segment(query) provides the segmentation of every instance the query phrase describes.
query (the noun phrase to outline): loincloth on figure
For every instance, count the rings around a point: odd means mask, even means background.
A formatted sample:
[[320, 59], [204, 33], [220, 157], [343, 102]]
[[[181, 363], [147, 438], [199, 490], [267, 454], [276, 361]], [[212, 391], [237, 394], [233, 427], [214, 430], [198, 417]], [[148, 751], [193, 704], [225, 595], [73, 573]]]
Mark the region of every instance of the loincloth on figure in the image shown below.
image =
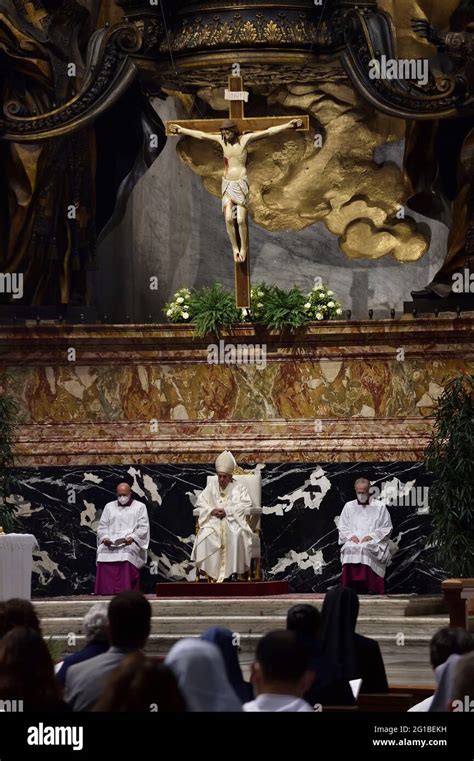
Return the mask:
[[223, 177], [222, 184], [222, 210], [225, 211], [225, 207], [230, 203], [240, 206], [246, 207], [249, 193], [249, 182], [246, 176], [238, 180], [229, 180]]

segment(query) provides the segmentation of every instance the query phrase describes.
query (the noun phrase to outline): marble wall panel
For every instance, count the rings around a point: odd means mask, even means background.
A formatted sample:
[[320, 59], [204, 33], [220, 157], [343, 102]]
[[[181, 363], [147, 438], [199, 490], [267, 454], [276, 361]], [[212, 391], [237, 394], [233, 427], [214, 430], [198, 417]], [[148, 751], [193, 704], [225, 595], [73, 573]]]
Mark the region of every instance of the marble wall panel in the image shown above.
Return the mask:
[[[41, 549], [35, 555], [33, 582], [34, 596], [88, 594], [93, 591], [95, 571], [96, 526], [105, 503], [113, 498], [116, 484], [126, 476], [132, 481], [134, 494], [147, 504], [151, 523], [151, 544], [142, 582], [144, 591], [153, 593], [155, 582], [192, 580], [194, 573], [190, 558], [195, 532], [192, 510], [197, 494], [203, 487], [212, 468], [209, 464], [165, 464], [157, 466], [115, 466], [19, 468], [15, 470], [10, 501], [16, 504], [25, 530], [36, 535]], [[394, 527], [392, 538], [394, 554], [387, 576], [387, 593], [437, 593], [444, 574], [434, 561], [426, 543], [430, 528], [428, 488], [430, 480], [420, 463], [300, 463], [256, 464], [262, 473], [264, 515], [262, 519], [262, 563], [266, 579], [287, 579], [294, 592], [322, 592], [338, 582], [341, 571], [336, 523], [345, 502], [353, 498], [354, 479], [366, 474], [374, 485], [386, 491], [389, 484], [398, 488], [398, 496], [389, 507]]]

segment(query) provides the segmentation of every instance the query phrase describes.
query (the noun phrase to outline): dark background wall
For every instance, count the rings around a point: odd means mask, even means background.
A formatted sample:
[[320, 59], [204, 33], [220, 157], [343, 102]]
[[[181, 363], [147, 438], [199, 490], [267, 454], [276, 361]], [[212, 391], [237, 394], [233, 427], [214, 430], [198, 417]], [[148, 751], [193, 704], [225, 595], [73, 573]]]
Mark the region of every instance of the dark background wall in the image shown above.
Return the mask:
[[[207, 475], [213, 472], [211, 466], [187, 465], [112, 467], [114, 466], [24, 469], [15, 469], [12, 487], [25, 531], [35, 534], [40, 544], [40, 552], [35, 555], [33, 590], [35, 596], [89, 594], [93, 591], [95, 571], [96, 526], [105, 503], [114, 498], [116, 484], [126, 478], [132, 483], [135, 496], [147, 504], [151, 523], [151, 542], [148, 564], [142, 575], [142, 587], [145, 592], [152, 592], [156, 581], [192, 580], [193, 569], [189, 560], [194, 538], [194, 525], [192, 501], [205, 484]], [[294, 592], [322, 592], [338, 582], [341, 570], [335, 520], [346, 501], [354, 498], [353, 485], [355, 478], [366, 474], [376, 486], [389, 481], [405, 488], [428, 487], [431, 480], [420, 463], [363, 463], [303, 464], [293, 463], [262, 466], [264, 514], [262, 520], [263, 569], [267, 578], [287, 578]], [[410, 505], [389, 507], [394, 527], [392, 537], [395, 554], [387, 575], [387, 593], [439, 593], [439, 582], [445, 575], [434, 563], [426, 541], [430, 526], [429, 515], [423, 513], [423, 505], [413, 505], [410, 498]]]

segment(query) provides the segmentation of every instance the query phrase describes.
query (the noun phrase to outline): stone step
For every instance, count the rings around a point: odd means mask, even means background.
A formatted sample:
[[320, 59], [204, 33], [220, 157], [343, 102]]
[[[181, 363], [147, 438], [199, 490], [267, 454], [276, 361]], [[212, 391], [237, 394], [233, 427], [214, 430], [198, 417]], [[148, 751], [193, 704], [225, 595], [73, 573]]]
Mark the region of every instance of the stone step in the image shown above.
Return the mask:
[[[321, 608], [323, 598], [305, 595], [300, 597], [270, 598], [234, 598], [150, 599], [153, 612], [152, 633], [146, 647], [147, 653], [164, 656], [176, 641], [187, 636], [196, 637], [212, 625], [223, 625], [240, 634], [240, 659], [247, 677], [257, 643], [262, 634], [271, 629], [284, 627], [288, 608], [297, 603], [311, 603]], [[392, 598], [361, 597], [358, 631], [379, 641], [390, 684], [406, 683], [433, 684], [433, 675], [429, 663], [429, 640], [437, 629], [448, 624], [448, 617], [442, 614], [442, 597], [397, 596]], [[105, 598], [34, 600], [46, 638], [53, 639], [55, 655], [59, 649], [63, 652], [59, 659], [83, 647], [85, 640], [82, 630], [82, 619], [93, 603]]]
[[[152, 633], [156, 634], [198, 635], [212, 626], [223, 626], [240, 634], [263, 634], [273, 629], [284, 628], [286, 624], [286, 615], [230, 615], [172, 616], [165, 615], [152, 617]], [[361, 615], [358, 619], [357, 632], [378, 639], [381, 635], [407, 635], [416, 634], [429, 639], [436, 630], [449, 624], [449, 618], [442, 616], [431, 617], [379, 616], [369, 616]], [[81, 618], [73, 616], [65, 617], [47, 617], [40, 619], [44, 634], [66, 635], [70, 633], [81, 634]]]
[[[145, 649], [149, 653], [165, 655], [176, 642], [185, 637], [196, 638], [200, 635], [194, 634], [183, 635], [175, 634], [151, 634]], [[422, 663], [428, 661], [428, 648], [429, 638], [422, 635], [406, 635], [403, 647], [403, 656], [406, 657], [410, 652], [415, 653]], [[84, 646], [85, 638], [81, 635], [75, 636], [74, 645], [67, 635], [58, 635], [54, 634], [45, 638], [61, 642], [63, 655], [75, 652]], [[395, 635], [380, 635], [377, 639], [381, 647], [382, 653], [395, 654], [399, 657], [402, 650]], [[261, 635], [257, 633], [245, 633], [240, 635], [240, 647], [241, 653], [253, 653], [256, 645]]]
[[[434, 688], [434, 677], [429, 661], [428, 639], [421, 637], [412, 637], [406, 638], [403, 648], [399, 645], [394, 637], [382, 636], [379, 641], [389, 684], [411, 684], [426, 685]], [[241, 637], [241, 646], [240, 659], [245, 679], [249, 679], [250, 669], [259, 635], [249, 635]], [[177, 636], [152, 635], [145, 649], [148, 654], [165, 656], [174, 643], [181, 639]], [[57, 660], [62, 660], [65, 656], [81, 648], [84, 644], [84, 636], [77, 637], [75, 647], [67, 643], [65, 637], [52, 637], [62, 643], [62, 653]]]
[[[302, 597], [289, 599], [261, 598], [234, 598], [150, 599], [153, 615], [184, 616], [215, 615], [232, 616], [237, 610], [240, 615], [285, 615], [291, 606], [300, 603], [313, 604], [321, 610], [323, 600], [319, 598]], [[100, 601], [109, 602], [108, 598], [91, 599], [92, 600], [65, 600], [51, 601], [33, 600], [34, 604], [41, 618], [63, 617], [72, 616], [83, 617], [93, 604]], [[408, 598], [394, 598], [360, 597], [360, 615], [411, 616], [414, 603]], [[419, 612], [428, 615], [432, 612], [440, 612], [439, 608], [432, 602], [417, 603]]]

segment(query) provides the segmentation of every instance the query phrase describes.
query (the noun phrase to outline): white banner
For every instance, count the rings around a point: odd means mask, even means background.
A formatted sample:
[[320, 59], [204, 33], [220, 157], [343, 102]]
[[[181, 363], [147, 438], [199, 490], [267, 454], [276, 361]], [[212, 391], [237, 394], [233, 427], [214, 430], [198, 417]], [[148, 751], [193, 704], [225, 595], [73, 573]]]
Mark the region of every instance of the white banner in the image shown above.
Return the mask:
[[249, 92], [245, 91], [236, 91], [234, 92], [229, 90], [225, 90], [225, 99], [229, 101], [241, 101], [248, 102], [249, 96]]

